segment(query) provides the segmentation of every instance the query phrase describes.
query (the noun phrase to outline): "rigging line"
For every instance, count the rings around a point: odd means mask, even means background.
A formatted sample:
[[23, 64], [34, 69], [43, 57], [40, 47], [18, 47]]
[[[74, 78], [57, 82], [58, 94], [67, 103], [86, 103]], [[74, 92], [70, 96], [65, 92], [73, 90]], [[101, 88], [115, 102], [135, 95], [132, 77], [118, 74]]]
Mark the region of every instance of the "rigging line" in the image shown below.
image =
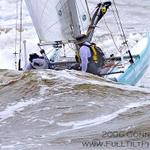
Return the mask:
[[87, 0], [85, 0], [86, 5], [88, 13], [90, 19], [91, 21], [91, 17], [90, 10], [89, 9]]
[[21, 58], [22, 44], [22, 8], [23, 0], [20, 0], [20, 34], [19, 47], [19, 59], [18, 66], [18, 70], [21, 70]]
[[[49, 30], [53, 27], [59, 22], [61, 22], [61, 21], [66, 19], [67, 20], [68, 19], [66, 15], [64, 18], [59, 19], [52, 24], [53, 25], [48, 26], [45, 30], [45, 31], [47, 34]], [[68, 27], [69, 28], [70, 28], [69, 24]]]
[[44, 19], [43, 15], [47, 5], [48, 1], [49, 0], [46, 0], [46, 1], [43, 8], [42, 12], [39, 18], [40, 18], [40, 19], [42, 23], [43, 17]]
[[76, 51], [77, 50], [74, 46], [69, 43], [68, 42], [68, 46], [71, 50]]
[[[93, 14], [96, 12], [97, 8], [98, 7], [94, 7], [94, 8], [91, 12], [91, 14]], [[87, 36], [93, 29], [92, 28], [88, 30], [86, 34]], [[92, 20], [92, 19], [91, 17], [90, 24], [91, 26]], [[97, 27], [99, 26], [94, 26]], [[93, 16], [94, 15], [92, 15], [92, 16]]]
[[116, 48], [119, 52], [120, 52], [120, 51], [116, 43], [111, 31], [106, 22], [105, 16], [102, 18], [104, 19], [104, 23], [106, 26], [106, 27], [110, 33], [111, 37]]
[[113, 13], [113, 15], [115, 19], [118, 30], [120, 33], [121, 39], [122, 37], [122, 42], [124, 40], [122, 34], [121, 27], [120, 29], [119, 23], [116, 16], [115, 12], [112, 6], [111, 5], [112, 10], [111, 10]]
[[[47, 0], [46, 1], [43, 8], [41, 15], [39, 18], [40, 18], [40, 21], [41, 23], [44, 17], [43, 16], [45, 11], [48, 4], [48, 2], [49, 2], [51, 1]], [[58, 23], [61, 19], [59, 19], [55, 22], [45, 30], [47, 33], [47, 29], [48, 30]], [[61, 1], [59, 1], [59, 5], [60, 3], [62, 10], [64, 6], [65, 8], [65, 3]], [[57, 5], [58, 5], [58, 4], [57, 3]], [[50, 17], [51, 17], [51, 16], [50, 15]]]
[[116, 12], [118, 19], [121, 29], [123, 36], [125, 41], [124, 42], [125, 45], [129, 48], [126, 37], [123, 27], [122, 23], [121, 22], [121, 21], [118, 10], [116, 5], [115, 0], [113, 0], [114, 5], [116, 10]]
[[15, 59], [15, 68], [17, 71], [17, 40], [18, 36], [17, 38], [18, 33], [17, 35], [18, 22], [18, 1], [16, 1], [16, 19], [15, 32], [15, 53], [14, 51]]
[[[55, 26], [55, 25], [63, 20], [66, 20], [64, 19], [68, 20], [68, 18], [67, 17], [69, 16], [65, 16], [64, 18], [61, 18], [57, 20], [52, 24], [45, 29], [45, 33], [48, 33], [49, 30]], [[62, 9], [64, 9], [65, 5], [65, 3], [62, 3], [60, 0], [59, 4], [60, 3]], [[68, 27], [69, 28], [70, 28], [69, 24]]]
[[95, 8], [91, 11], [90, 15], [91, 17], [91, 13], [92, 14], [96, 11], [97, 7], [93, 7]]
[[20, 54], [21, 52], [22, 46], [21, 41], [22, 43], [22, 4], [23, 0], [19, 1], [21, 2], [20, 5], [20, 44], [19, 42], [20, 46]]
[[[80, 3], [82, 7], [84, 10], [84, 12], [87, 12], [86, 7], [85, 9], [84, 5], [82, 1], [80, 1]], [[88, 6], [86, 2], [86, 0], [84, 0], [86, 4], [86, 6], [88, 9], [87, 5]], [[77, 1], [76, 4], [77, 6]]]
[[116, 11], [116, 13], [118, 17], [120, 24], [121, 29], [124, 37], [124, 41], [125, 40], [123, 44], [127, 46], [129, 55], [130, 56], [130, 60], [129, 61], [131, 64], [134, 63], [133, 57], [129, 49], [128, 41], [127, 41], [125, 33], [123, 29], [123, 25], [122, 25], [121, 21], [118, 10], [116, 5], [115, 0], [113, 0]]
[[[97, 10], [95, 9], [98, 7], [95, 7], [91, 12], [90, 17], [91, 15], [92, 14]], [[87, 31], [86, 35], [88, 35], [93, 29], [92, 28], [88, 30]], [[90, 26], [92, 22], [92, 18], [90, 18]]]
[[[122, 34], [121, 28], [117, 19], [116, 13], [115, 12], [112, 6], [111, 6], [114, 18], [115, 18], [116, 23], [120, 36], [122, 41], [124, 41], [124, 38]], [[123, 46], [125, 47], [124, 43]]]
[[[42, 22], [44, 17], [43, 16], [45, 11], [48, 4], [48, 2], [49, 2], [51, 1], [47, 0], [46, 1], [43, 8], [42, 12], [39, 18], [41, 19], [39, 19], [41, 24], [41, 22]], [[56, 25], [59, 21], [58, 19], [57, 21], [53, 23], [53, 24], [49, 27], [45, 30], [46, 34], [48, 29], [49, 30], [52, 26]], [[62, 5], [60, 0], [59, 4], [60, 2], [60, 5]], [[39, 39], [40, 39], [40, 38], [39, 37]]]
[[16, 1], [16, 17], [15, 30], [15, 52], [16, 54], [17, 44], [17, 34], [18, 20], [18, 1]]
[[124, 41], [124, 37], [122, 36], [122, 32], [118, 19], [117, 21], [117, 17], [114, 9], [113, 10], [113, 6], [111, 6], [114, 18], [115, 18], [116, 23], [118, 30], [120, 34], [120, 36], [122, 40], [123, 41]]
[[60, 19], [59, 19], [53, 23], [53, 24], [49, 26], [45, 29], [45, 33], [49, 33], [47, 32], [59, 22], [62, 20], [64, 20], [64, 18]]
[[[98, 7], [93, 7], [95, 8], [91, 11], [90, 15], [91, 17], [91, 14], [94, 14], [97, 8]], [[91, 29], [87, 31], [86, 35], [88, 35], [93, 29], [91, 27]], [[90, 26], [92, 22], [92, 18], [90, 17]]]

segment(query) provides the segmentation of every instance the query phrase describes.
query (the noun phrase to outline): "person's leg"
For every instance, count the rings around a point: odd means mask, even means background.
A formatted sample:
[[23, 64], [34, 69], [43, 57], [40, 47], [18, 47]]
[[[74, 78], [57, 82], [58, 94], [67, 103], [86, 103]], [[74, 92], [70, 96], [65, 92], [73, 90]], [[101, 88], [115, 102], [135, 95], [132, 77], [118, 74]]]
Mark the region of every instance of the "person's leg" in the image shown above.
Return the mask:
[[88, 67], [87, 72], [90, 73], [97, 75], [98, 73], [98, 69], [99, 69], [97, 64], [94, 62], [90, 62], [88, 65]]

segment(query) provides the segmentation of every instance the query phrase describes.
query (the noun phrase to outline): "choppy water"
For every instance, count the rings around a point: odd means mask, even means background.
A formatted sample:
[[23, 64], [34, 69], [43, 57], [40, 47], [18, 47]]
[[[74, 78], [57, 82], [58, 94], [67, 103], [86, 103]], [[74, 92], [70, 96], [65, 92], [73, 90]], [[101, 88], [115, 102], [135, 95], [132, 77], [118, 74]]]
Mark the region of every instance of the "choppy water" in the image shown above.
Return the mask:
[[[95, 76], [74, 71], [40, 71], [26, 72], [24, 73], [6, 70], [1, 70], [0, 75], [1, 77], [0, 84], [0, 145], [1, 149], [19, 149], [23, 150], [32, 149], [40, 149], [45, 150], [49, 149], [53, 150], [74, 149], [72, 150], [81, 149], [87, 149], [89, 146], [83, 146], [83, 142], [91, 141], [95, 139], [103, 141], [127, 141], [125, 140], [134, 141], [145, 141], [150, 142], [150, 130], [149, 125], [150, 109], [150, 93], [148, 89], [118, 85], [109, 81], [105, 81], [101, 78]], [[109, 131], [116, 131], [119, 133], [124, 132], [126, 133], [124, 137], [114, 137], [114, 135], [108, 134]], [[116, 147], [112, 147], [112, 145], [108, 145], [102, 147], [96, 146], [95, 149], [116, 149]], [[129, 131], [133, 131], [144, 134], [149, 134], [146, 136], [141, 136], [141, 134], [135, 135], [134, 134], [126, 135]], [[146, 144], [142, 147], [149, 149], [149, 148]], [[127, 149], [127, 147], [122, 147], [122, 149]], [[131, 145], [128, 149], [133, 148]], [[140, 145], [137, 149], [141, 149]]]
[[[95, 76], [74, 71], [51, 71], [46, 70], [27, 72], [20, 72], [4, 69], [6, 70], [0, 70], [0, 149], [5, 150], [76, 150], [85, 149], [128, 150], [150, 150], [150, 92], [149, 88], [133, 87], [115, 84], [110, 81], [106, 81], [101, 78]], [[122, 1], [116, 0], [125, 31], [129, 40], [129, 45], [132, 46], [135, 44], [136, 40], [140, 40], [143, 36], [145, 32], [149, 31], [150, 19], [149, 20], [150, 12], [149, 10], [150, 4], [149, 0], [141, 1], [143, 0], [131, 1], [130, 0]], [[14, 69], [14, 57], [15, 19], [15, 0], [0, 0], [0, 24], [1, 28], [0, 41], [0, 68], [5, 68]], [[27, 11], [24, 5], [24, 25], [23, 40], [27, 39], [28, 48], [29, 52], [37, 50], [36, 44], [37, 38]], [[96, 33], [102, 35], [99, 40], [103, 48], [113, 49], [111, 41], [107, 34], [102, 20], [99, 28]], [[139, 84], [145, 87], [149, 87], [150, 79], [148, 70], [147, 72]], [[108, 23], [113, 31], [117, 33], [114, 27], [113, 16], [108, 14], [106, 17]], [[91, 11], [96, 1], [89, 0]]]

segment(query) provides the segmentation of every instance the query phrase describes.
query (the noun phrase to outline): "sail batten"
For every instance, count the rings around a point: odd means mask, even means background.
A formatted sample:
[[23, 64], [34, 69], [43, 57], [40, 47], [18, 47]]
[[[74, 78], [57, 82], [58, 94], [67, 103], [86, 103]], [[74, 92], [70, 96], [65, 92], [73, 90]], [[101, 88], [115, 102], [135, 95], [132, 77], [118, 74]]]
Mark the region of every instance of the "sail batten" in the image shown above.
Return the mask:
[[90, 19], [86, 5], [85, 0], [74, 0], [25, 0], [27, 6], [34, 26], [35, 28], [40, 41], [42, 41], [46, 43], [57, 41], [69, 41], [74, 40], [75, 37], [82, 33], [85, 33], [90, 23]]

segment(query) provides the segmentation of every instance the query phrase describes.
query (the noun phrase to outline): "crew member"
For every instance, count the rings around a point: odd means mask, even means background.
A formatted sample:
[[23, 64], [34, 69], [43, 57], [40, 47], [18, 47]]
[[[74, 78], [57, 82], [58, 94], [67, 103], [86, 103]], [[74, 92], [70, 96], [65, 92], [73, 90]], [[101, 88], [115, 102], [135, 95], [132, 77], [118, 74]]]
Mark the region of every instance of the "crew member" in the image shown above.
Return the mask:
[[79, 51], [77, 55], [76, 54], [76, 59], [78, 63], [79, 61], [81, 69], [84, 72], [88, 72], [93, 74], [98, 75], [100, 71], [102, 65], [99, 63], [100, 61], [99, 59], [101, 58], [97, 56], [99, 55], [96, 49], [92, 48], [92, 46], [90, 42], [86, 41], [86, 35], [82, 35], [82, 36], [77, 38], [77, 41], [80, 48], [79, 47]]
[[30, 63], [26, 66], [25, 70], [38, 69], [48, 69], [49, 67], [47, 60], [42, 56], [40, 56], [35, 53], [31, 54], [29, 56], [29, 61]]

